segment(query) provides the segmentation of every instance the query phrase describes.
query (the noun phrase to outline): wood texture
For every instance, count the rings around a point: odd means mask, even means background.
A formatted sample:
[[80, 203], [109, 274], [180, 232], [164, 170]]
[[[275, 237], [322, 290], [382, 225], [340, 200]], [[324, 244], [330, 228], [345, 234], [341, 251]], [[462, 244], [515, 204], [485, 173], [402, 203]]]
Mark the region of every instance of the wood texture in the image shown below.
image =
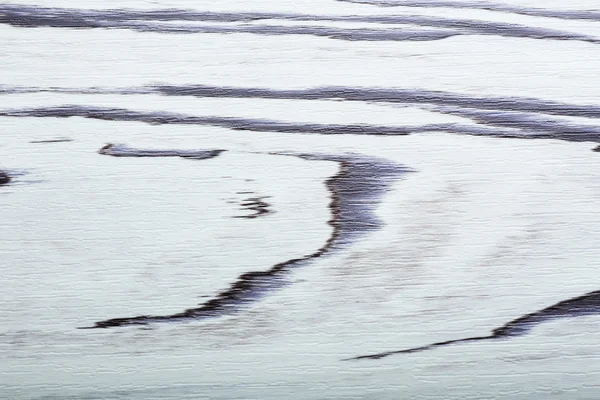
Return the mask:
[[0, 310], [0, 398], [19, 399], [594, 399], [599, 397], [600, 251], [600, 79], [600, 10], [595, 1], [337, 0], [222, 2], [178, 0], [103, 2], [32, 1], [0, 4]]

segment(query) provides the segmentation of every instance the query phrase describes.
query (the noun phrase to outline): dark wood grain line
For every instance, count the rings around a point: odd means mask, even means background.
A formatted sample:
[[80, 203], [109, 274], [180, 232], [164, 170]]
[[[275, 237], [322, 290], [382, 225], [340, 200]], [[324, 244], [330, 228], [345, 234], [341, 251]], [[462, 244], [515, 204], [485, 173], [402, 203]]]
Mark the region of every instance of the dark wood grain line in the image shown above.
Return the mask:
[[[230, 13], [206, 12], [187, 10], [151, 10], [147, 11], [118, 9], [108, 10], [38, 7], [14, 4], [0, 6], [0, 23], [27, 28], [45, 27], [90, 29], [94, 28], [115, 29], [127, 29], [145, 32], [178, 33], [246, 33], [265, 35], [282, 35], [293, 34], [314, 35], [346, 40], [437, 40], [457, 35], [487, 35], [520, 38], [555, 40], [571, 40], [598, 43], [599, 39], [592, 36], [554, 29], [499, 22], [415, 15], [360, 16], [354, 15], [342, 16], [281, 13], [264, 13], [252, 12]], [[387, 30], [366, 28], [356, 29], [346, 29], [322, 26], [249, 25], [239, 26], [192, 25], [188, 22], [255, 22], [262, 20], [300, 21], [325, 23], [330, 22], [355, 22], [400, 25], [415, 25], [437, 29], [432, 31], [417, 30], [404, 28]], [[173, 21], [184, 21], [188, 23], [177, 25]], [[164, 21], [172, 22], [165, 25]]]
[[340, 163], [340, 171], [325, 182], [331, 196], [330, 207], [332, 218], [327, 222], [334, 230], [323, 246], [311, 254], [279, 263], [267, 270], [248, 272], [240, 275], [232, 285], [198, 307], [188, 309], [182, 312], [168, 315], [146, 315], [109, 319], [97, 322], [92, 326], [80, 329], [106, 328], [166, 322], [180, 322], [224, 316], [241, 310], [264, 297], [274, 290], [279, 289], [289, 284], [287, 277], [292, 270], [307, 265], [316, 259], [347, 246], [358, 238], [369, 232], [380, 228], [382, 223], [373, 212], [380, 198], [388, 189], [391, 184], [410, 169], [385, 160], [355, 155], [332, 155], [285, 153], [275, 153], [283, 155], [295, 156], [310, 160], [334, 161]]
[[463, 343], [505, 339], [524, 335], [528, 333], [536, 326], [545, 322], [559, 319], [570, 318], [581, 316], [600, 315], [600, 291], [594, 291], [581, 296], [562, 301], [539, 311], [524, 315], [509, 322], [502, 326], [493, 330], [491, 335], [464, 338], [433, 343], [424, 346], [394, 351], [390, 351], [373, 354], [354, 357], [345, 360], [379, 359], [396, 354], [406, 354], [432, 350], [436, 348]]
[[500, 12], [521, 15], [571, 20], [600, 21], [600, 10], [561, 10], [542, 8], [533, 8], [513, 5], [502, 3], [493, 3], [486, 1], [469, 1], [427, 0], [337, 0], [337, 1], [349, 3], [370, 5], [380, 7], [402, 7], [425, 8], [443, 8], [466, 9], [471, 9]]

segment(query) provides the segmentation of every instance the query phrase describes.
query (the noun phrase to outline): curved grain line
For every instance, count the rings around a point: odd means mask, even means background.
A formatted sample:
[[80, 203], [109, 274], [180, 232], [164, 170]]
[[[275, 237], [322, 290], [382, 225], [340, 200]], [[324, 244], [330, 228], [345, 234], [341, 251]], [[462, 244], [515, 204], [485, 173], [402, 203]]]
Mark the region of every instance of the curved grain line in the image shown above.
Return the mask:
[[334, 161], [340, 164], [339, 172], [327, 180], [326, 185], [331, 194], [330, 209], [333, 217], [327, 223], [333, 227], [333, 232], [324, 245], [313, 253], [277, 264], [265, 271], [255, 271], [242, 274], [229, 288], [222, 291], [214, 298], [195, 308], [191, 308], [179, 313], [167, 315], [146, 315], [109, 319], [97, 322], [93, 326], [80, 328], [85, 329], [104, 328], [133, 325], [143, 325], [160, 322], [178, 322], [224, 316], [235, 312], [265, 296], [270, 292], [287, 284], [287, 277], [292, 270], [305, 265], [316, 259], [343, 247], [370, 231], [378, 229], [383, 223], [372, 212], [378, 200], [388, 189], [391, 183], [410, 170], [386, 160], [350, 155], [341, 156], [329, 155], [286, 153], [272, 153], [283, 155], [295, 156], [310, 160]]
[[442, 123], [414, 126], [356, 124], [347, 125], [329, 124], [294, 123], [271, 120], [228, 117], [198, 116], [165, 112], [147, 111], [136, 111], [119, 108], [95, 107], [68, 105], [69, 106], [47, 107], [26, 109], [0, 110], [0, 116], [11, 117], [67, 118], [76, 117], [112, 121], [134, 121], [157, 125], [169, 124], [217, 126], [234, 130], [262, 132], [295, 133], [333, 135], [344, 135], [348, 134], [382, 136], [402, 136], [414, 133], [435, 132], [445, 132], [457, 134], [503, 138], [536, 139], [556, 139], [575, 142], [600, 142], [600, 128], [592, 125], [581, 125], [538, 117], [534, 115], [527, 115], [447, 108], [432, 108], [440, 112], [457, 115], [469, 118], [480, 124]]
[[[165, 84], [123, 88], [77, 88], [49, 87], [43, 88], [0, 85], [0, 94], [52, 93], [73, 94], [107, 94], [126, 95], [157, 94], [165, 96], [186, 96], [202, 98], [253, 98], [287, 100], [337, 100], [380, 103], [391, 103], [415, 105], [431, 105], [490, 110], [522, 112], [572, 117], [600, 118], [600, 106], [592, 104], [581, 105], [527, 97], [508, 96], [475, 96], [450, 92], [419, 89], [353, 87], [347, 86], [329, 86], [304, 89], [278, 89], [254, 87], [241, 87], [198, 85], [169, 85]], [[98, 107], [89, 109], [103, 109]]]
[[406, 354], [420, 352], [434, 349], [440, 347], [469, 342], [474, 342], [505, 339], [524, 335], [528, 333], [536, 326], [544, 322], [559, 319], [600, 314], [600, 291], [594, 291], [581, 296], [562, 301], [536, 312], [524, 315], [505, 324], [500, 327], [493, 329], [491, 335], [474, 337], [438, 342], [423, 346], [395, 351], [391, 351], [373, 354], [354, 357], [345, 360], [374, 359], [378, 359], [397, 354]]

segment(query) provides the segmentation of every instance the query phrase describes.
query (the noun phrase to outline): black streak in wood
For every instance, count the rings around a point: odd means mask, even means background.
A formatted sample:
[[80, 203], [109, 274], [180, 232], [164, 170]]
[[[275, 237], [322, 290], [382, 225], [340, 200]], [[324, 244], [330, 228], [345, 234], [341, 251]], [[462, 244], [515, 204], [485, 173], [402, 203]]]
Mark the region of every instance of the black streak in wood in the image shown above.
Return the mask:
[[[184, 10], [153, 10], [149, 11], [131, 10], [90, 10], [67, 8], [52, 8], [21, 5], [0, 5], [0, 23], [8, 24], [13, 26], [33, 28], [37, 27], [127, 29], [143, 32], [178, 33], [248, 33], [264, 35], [310, 35], [345, 40], [411, 41], [436, 40], [458, 35], [470, 34], [539, 39], [566, 40], [575, 40], [593, 43], [599, 43], [597, 38], [566, 31], [523, 25], [489, 21], [450, 18], [416, 15], [406, 15], [360, 16], [356, 15], [338, 16], [323, 16], [307, 14], [273, 13], [225, 13]], [[324, 24], [335, 22], [358, 22], [396, 25], [394, 29], [346, 29], [329, 26], [298, 26], [249, 24], [237, 26], [215, 25], [214, 22], [256, 22], [262, 20], [299, 21]], [[406, 25], [417, 25], [436, 29], [428, 30], [407, 28]], [[212, 25], [199, 25], [198, 22], [212, 22]], [[185, 20], [185, 24], [174, 24]], [[167, 25], [162, 21], [171, 21]]]
[[202, 160], [216, 157], [227, 150], [218, 149], [212, 150], [159, 150], [139, 149], [131, 148], [121, 144], [113, 144], [109, 143], [101, 148], [97, 153], [104, 155], [108, 155], [116, 157], [177, 157]]
[[536, 326], [544, 322], [558, 319], [600, 314], [600, 291], [594, 291], [581, 296], [566, 300], [560, 302], [536, 312], [528, 314], [513, 320], [500, 327], [493, 330], [491, 335], [474, 337], [438, 342], [423, 346], [401, 350], [385, 352], [355, 357], [347, 360], [372, 359], [379, 359], [396, 354], [404, 354], [420, 352], [450, 345], [458, 344], [462, 343], [506, 339], [527, 334]]
[[6, 172], [2, 171], [0, 171], [0, 186], [9, 184], [11, 182], [11, 178]]
[[147, 315], [109, 319], [97, 322], [92, 326], [81, 329], [106, 328], [133, 325], [144, 325], [161, 322], [178, 322], [218, 317], [236, 312], [261, 299], [271, 292], [288, 284], [287, 276], [293, 269], [307, 265], [315, 259], [346, 246], [361, 236], [380, 227], [382, 223], [373, 212], [380, 198], [394, 181], [409, 170], [399, 165], [385, 160], [354, 155], [333, 155], [278, 153], [283, 155], [296, 156], [309, 160], [335, 161], [340, 164], [340, 172], [327, 180], [326, 184], [331, 194], [330, 209], [333, 217], [327, 222], [334, 230], [324, 245], [313, 253], [277, 264], [267, 270], [247, 272], [239, 276], [231, 286], [198, 307], [188, 309], [182, 312], [169, 315]]

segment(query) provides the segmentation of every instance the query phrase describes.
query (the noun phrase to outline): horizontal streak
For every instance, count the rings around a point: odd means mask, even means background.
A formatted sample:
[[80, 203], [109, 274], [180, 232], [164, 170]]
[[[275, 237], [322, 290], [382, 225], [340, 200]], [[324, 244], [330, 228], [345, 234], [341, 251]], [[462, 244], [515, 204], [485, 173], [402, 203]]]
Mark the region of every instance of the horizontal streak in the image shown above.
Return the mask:
[[[78, 117], [101, 120], [114, 121], [134, 121], [157, 125], [168, 124], [217, 126], [234, 130], [240, 130], [264, 132], [298, 133], [334, 135], [348, 134], [367, 135], [406, 135], [413, 133], [428, 131], [449, 131], [457, 133], [478, 134], [493, 134], [494, 132], [475, 126], [463, 125], [451, 123], [434, 124], [415, 126], [401, 126], [354, 124], [343, 125], [331, 124], [294, 123], [263, 119], [205, 116], [197, 116], [165, 112], [137, 111], [119, 108], [95, 107], [68, 105], [67, 106], [4, 110], [0, 110], [0, 116], [13, 117], [48, 117], [57, 118]], [[507, 130], [504, 134], [509, 135], [511, 131]]]
[[499, 3], [493, 3], [477, 1], [417, 0], [337, 0], [348, 3], [373, 5], [380, 7], [406, 7], [429, 8], [444, 8], [467, 9], [473, 9], [508, 13], [531, 16], [572, 20], [577, 20], [600, 21], [600, 10], [557, 10], [538, 8], [531, 8]]
[[173, 96], [216, 97], [248, 98], [289, 99], [308, 100], [339, 99], [355, 101], [382, 102], [412, 104], [428, 104], [444, 106], [453, 106], [469, 108], [540, 113], [554, 115], [574, 117], [600, 118], [600, 106], [594, 105], [577, 105], [533, 98], [513, 97], [493, 97], [473, 96], [448, 92], [415, 89], [373, 88], [335, 86], [293, 90], [280, 90], [264, 88], [250, 88], [226, 87], [203, 85], [156, 85], [129, 89], [125, 89], [120, 93], [158, 93], [164, 95]]
[[504, 128], [518, 129], [533, 137], [579, 142], [589, 141], [594, 142], [600, 142], [600, 125], [593, 125], [577, 124], [569, 122], [563, 120], [553, 119], [538, 114], [507, 111], [493, 111], [451, 107], [432, 107], [431, 110], [446, 114], [468, 118], [479, 124]]
[[579, 105], [526, 97], [475, 96], [448, 92], [417, 89], [377, 88], [337, 86], [320, 87], [305, 89], [280, 89], [199, 85], [154, 85], [125, 88], [63, 88], [55, 87], [43, 88], [0, 85], [0, 94], [18, 94], [46, 92], [51, 93], [82, 94], [113, 94], [117, 95], [156, 94], [167, 96], [188, 96], [202, 98], [253, 98], [287, 100], [341, 100], [380, 103], [401, 103], [399, 104], [446, 106], [463, 108], [534, 113], [571, 117], [600, 118], [600, 105]]
[[[200, 12], [188, 10], [160, 10], [150, 11], [128, 10], [87, 10], [81, 9], [36, 7], [12, 4], [0, 6], [0, 23], [21, 27], [94, 28], [132, 29], [139, 31], [194, 33], [249, 33], [267, 35], [300, 34], [314, 35], [347, 40], [436, 40], [460, 34], [471, 34], [540, 39], [573, 40], [598, 43], [598, 38], [560, 30], [498, 22], [413, 15], [377, 16], [347, 16], [274, 13], [234, 13]], [[274, 20], [324, 22], [355, 22], [402, 25], [406, 24], [445, 29], [448, 31], [416, 31], [361, 29], [346, 29], [327, 27], [302, 27], [247, 25], [239, 26], [196, 26], [188, 24], [172, 25], [157, 23], [161, 21], [252, 22], [269, 19]]]
[[159, 150], [139, 149], [133, 148], [120, 144], [107, 144], [98, 151], [99, 154], [108, 155], [116, 157], [177, 157], [200, 160], [213, 158], [218, 156], [226, 150]]
[[11, 117], [65, 118], [76, 117], [110, 121], [132, 121], [158, 125], [168, 124], [217, 126], [229, 129], [262, 132], [296, 133], [334, 135], [344, 135], [348, 134], [382, 136], [398, 136], [428, 132], [442, 132], [478, 136], [486, 136], [502, 138], [537, 139], [556, 139], [575, 142], [590, 141], [600, 142], [600, 128], [593, 126], [577, 125], [546, 120], [518, 114], [478, 111], [462, 109], [441, 108], [437, 111], [470, 118], [479, 123], [471, 125], [455, 123], [445, 123], [410, 126], [355, 124], [344, 125], [331, 124], [296, 123], [262, 119], [207, 116], [197, 116], [156, 111], [136, 111], [120, 108], [67, 105], [65, 106], [19, 109], [0, 110], [0, 116]]

